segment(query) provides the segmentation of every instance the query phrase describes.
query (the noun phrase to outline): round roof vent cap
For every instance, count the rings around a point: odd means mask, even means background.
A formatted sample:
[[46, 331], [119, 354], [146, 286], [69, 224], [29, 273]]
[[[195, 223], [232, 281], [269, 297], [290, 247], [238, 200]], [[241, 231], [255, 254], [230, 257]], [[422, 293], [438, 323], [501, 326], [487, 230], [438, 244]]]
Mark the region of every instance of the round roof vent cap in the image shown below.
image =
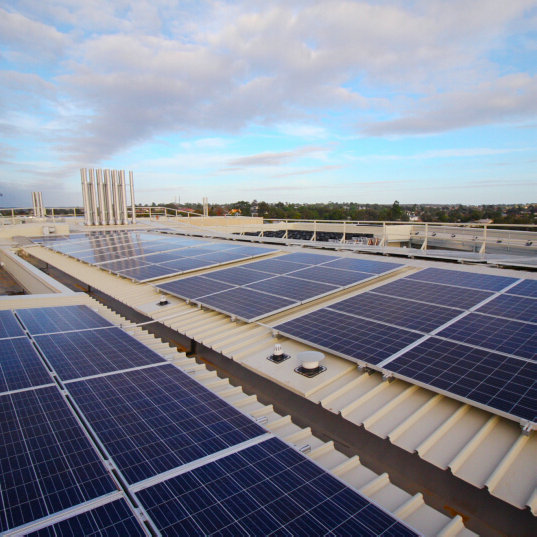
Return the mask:
[[316, 351], [305, 351], [298, 354], [297, 358], [299, 359], [302, 368], [308, 370], [314, 370], [319, 368], [319, 362], [323, 360], [325, 356], [322, 352]]

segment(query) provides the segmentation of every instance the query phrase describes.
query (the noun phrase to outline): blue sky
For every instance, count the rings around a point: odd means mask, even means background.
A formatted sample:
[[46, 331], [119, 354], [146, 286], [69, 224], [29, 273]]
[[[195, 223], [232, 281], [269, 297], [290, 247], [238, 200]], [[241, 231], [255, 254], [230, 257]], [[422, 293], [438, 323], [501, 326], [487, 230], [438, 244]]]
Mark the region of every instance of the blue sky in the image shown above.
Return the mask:
[[30, 206], [32, 190], [42, 191], [46, 207], [81, 204], [80, 167], [133, 170], [137, 202], [198, 201], [206, 195], [211, 203], [251, 200], [298, 202], [354, 201], [364, 203], [457, 203], [476, 204], [537, 202], [537, 0], [364, 1], [314, 0], [260, 1], [80, 0], [0, 0], [0, 206]]

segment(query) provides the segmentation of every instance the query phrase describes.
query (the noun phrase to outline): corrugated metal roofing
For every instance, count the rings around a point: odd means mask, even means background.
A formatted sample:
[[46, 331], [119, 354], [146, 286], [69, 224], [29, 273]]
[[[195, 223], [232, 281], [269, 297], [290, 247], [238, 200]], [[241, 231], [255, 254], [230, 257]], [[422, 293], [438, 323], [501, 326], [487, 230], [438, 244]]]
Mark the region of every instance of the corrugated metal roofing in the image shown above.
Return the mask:
[[[287, 314], [281, 314], [260, 324], [233, 322], [223, 314], [203, 310], [170, 297], [170, 305], [163, 307], [156, 306], [158, 295], [152, 286], [136, 284], [43, 248], [34, 246], [28, 249], [29, 253], [169, 327], [214, 350], [334, 413], [409, 452], [415, 452], [424, 460], [442, 469], [449, 469], [457, 477], [478, 488], [486, 487], [493, 496], [521, 509], [528, 507], [537, 516], [537, 434], [525, 435], [517, 423], [400, 380], [386, 382], [380, 374], [368, 374], [346, 360], [327, 354], [324, 363], [328, 371], [311, 380], [293, 373], [297, 364], [296, 353], [311, 348], [299, 342], [282, 338], [274, 339], [271, 327]], [[265, 360], [276, 342], [281, 344], [292, 359], [278, 365]], [[227, 388], [225, 383], [199, 368], [192, 371], [204, 380], [213, 380], [217, 389]], [[337, 462], [335, 455], [326, 457], [338, 472], [353, 465], [347, 461]], [[323, 458], [327, 446], [320, 446], [311, 450], [311, 454]], [[383, 480], [376, 483], [364, 482], [368, 490], [376, 492]], [[406, 513], [418, 501], [414, 498], [404, 510], [402, 505], [396, 507]], [[291, 433], [300, 439], [304, 433], [298, 430]], [[319, 306], [314, 304], [300, 309], [306, 311]], [[241, 398], [232, 388], [230, 394]], [[431, 534], [439, 534], [437, 527]], [[462, 533], [444, 533], [457, 536]], [[191, 362], [184, 357], [185, 365]], [[264, 412], [258, 407], [253, 411]], [[283, 428], [286, 422], [278, 422]]]

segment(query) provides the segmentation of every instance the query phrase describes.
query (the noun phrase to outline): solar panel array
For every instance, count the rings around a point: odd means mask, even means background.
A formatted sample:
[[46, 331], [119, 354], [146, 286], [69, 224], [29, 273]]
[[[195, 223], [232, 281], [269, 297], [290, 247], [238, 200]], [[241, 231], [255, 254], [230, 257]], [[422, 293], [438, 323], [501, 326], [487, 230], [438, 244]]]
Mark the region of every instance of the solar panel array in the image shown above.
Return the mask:
[[276, 258], [250, 262], [245, 266], [216, 270], [200, 276], [192, 276], [157, 285], [160, 290], [244, 320], [250, 322], [341, 290], [358, 283], [375, 278], [379, 275], [399, 269], [402, 265], [395, 263], [334, 257], [329, 255], [305, 253], [300, 252], [280, 256]]
[[195, 270], [266, 255], [278, 250], [265, 247], [238, 244], [230, 242], [214, 242], [183, 237], [140, 232], [115, 231], [117, 232], [91, 232], [84, 235], [77, 235], [61, 239], [56, 238], [44, 239], [37, 241], [54, 250], [136, 281], [142, 282]]
[[435, 268], [428, 268], [275, 326], [277, 332], [367, 365], [375, 366], [382, 371], [433, 389], [522, 422], [537, 423], [537, 281]]
[[0, 403], [0, 500], [2, 507], [0, 531], [37, 536], [105, 535], [250, 534], [274, 532], [291, 535], [315, 532], [348, 534], [412, 536], [416, 533], [306, 458], [295, 449], [278, 440], [251, 419], [86, 306], [23, 309], [1, 315], [5, 334], [15, 335], [0, 340], [1, 366]]

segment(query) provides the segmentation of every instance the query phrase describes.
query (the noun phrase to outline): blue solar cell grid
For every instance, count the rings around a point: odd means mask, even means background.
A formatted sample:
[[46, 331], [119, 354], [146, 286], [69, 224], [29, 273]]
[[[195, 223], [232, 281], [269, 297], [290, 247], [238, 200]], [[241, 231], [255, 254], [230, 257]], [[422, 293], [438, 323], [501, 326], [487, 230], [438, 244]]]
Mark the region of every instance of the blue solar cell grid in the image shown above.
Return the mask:
[[95, 508], [28, 534], [32, 537], [72, 537], [76, 536], [93, 537], [142, 537], [146, 535], [139, 523], [127, 506], [126, 502], [121, 499]]
[[262, 428], [172, 365], [156, 367], [79, 381], [68, 384], [68, 390], [129, 483], [135, 483], [255, 437], [264, 433]]
[[330, 309], [367, 318], [374, 321], [379, 321], [400, 327], [427, 333], [437, 328], [461, 314], [460, 310], [389, 296], [366, 292], [330, 305]]
[[433, 337], [405, 353], [386, 365], [385, 369], [436, 389], [442, 390], [499, 411], [533, 422], [537, 422], [537, 363], [507, 356], [457, 343]]
[[407, 277], [413, 280], [458, 286], [491, 291], [499, 291], [516, 282], [516, 278], [460, 271], [435, 268], [427, 268], [411, 275]]
[[195, 276], [186, 278], [158, 285], [157, 288], [182, 298], [189, 299], [195, 299], [207, 295], [229, 289], [233, 288], [235, 286], [214, 280], [203, 276]]
[[368, 273], [332, 268], [328, 265], [313, 266], [292, 272], [290, 275], [297, 278], [345, 287], [352, 285], [364, 280], [374, 277], [374, 274]]
[[356, 359], [373, 365], [381, 362], [395, 353], [422, 337], [420, 333], [390, 326], [360, 318], [326, 308], [324, 308], [278, 325], [273, 328], [277, 331], [296, 339], [313, 344], [340, 355]]
[[119, 271], [117, 273], [125, 277], [135, 280], [139, 282], [143, 282], [162, 277], [172, 275], [181, 271], [172, 269], [159, 265], [151, 265], [147, 266]]
[[466, 316], [438, 333], [439, 336], [451, 339], [455, 341], [506, 353], [537, 361], [537, 325], [473, 313]]
[[393, 270], [404, 266], [398, 263], [375, 261], [362, 259], [344, 258], [336, 258], [330, 262], [327, 266], [333, 268], [349, 270], [374, 274], [382, 274]]
[[48, 384], [52, 383], [52, 379], [31, 342], [26, 337], [19, 338], [5, 339], [0, 341], [0, 392], [4, 392]]
[[0, 310], [0, 339], [5, 338], [16, 337], [24, 335], [24, 331], [15, 317], [13, 313], [9, 310]]
[[245, 321], [252, 322], [268, 315], [282, 311], [292, 306], [299, 304], [299, 301], [260, 292], [244, 287], [238, 287], [221, 292], [201, 297], [196, 301], [211, 308], [227, 314], [233, 315]]
[[533, 323], [537, 323], [537, 300], [535, 299], [512, 295], [502, 294], [480, 307], [477, 312], [487, 314], [509, 319], [514, 319]]
[[56, 387], [45, 387], [38, 389], [13, 393], [0, 397], [0, 460], [2, 471], [0, 475], [0, 497], [2, 504], [3, 515], [0, 519], [0, 531], [4, 531], [98, 497], [116, 490], [114, 483], [79, 425]]
[[537, 298], [537, 280], [532, 280], [526, 279], [519, 283], [506, 292], [510, 294], [528, 297]]
[[57, 307], [20, 309], [15, 311], [27, 329], [29, 333], [33, 335], [74, 330], [112, 326], [112, 324], [90, 308], [84, 305], [74, 305]]
[[226, 269], [222, 269], [205, 274], [206, 277], [217, 281], [239, 286], [261, 281], [267, 279], [272, 278], [276, 275], [269, 273], [264, 273], [245, 267], [233, 267]]
[[35, 339], [40, 349], [61, 379], [65, 381], [108, 372], [159, 363], [167, 363], [162, 357], [118, 327], [108, 328], [108, 329], [73, 332], [36, 336]]
[[462, 309], [468, 309], [476, 305], [486, 299], [492, 296], [492, 292], [437, 284], [412, 280], [407, 278], [404, 278], [399, 280], [391, 282], [379, 287], [375, 288], [374, 292], [397, 297], [411, 299], [421, 302]]
[[146, 233], [120, 233], [104, 237], [92, 233], [86, 239], [73, 241], [68, 240], [47, 244], [51, 248], [86, 262], [98, 265], [102, 268], [139, 282], [143, 282], [192, 270], [264, 255], [276, 251], [275, 249], [226, 243], [215, 243], [203, 240], [165, 236], [157, 236]]
[[351, 535], [361, 536], [396, 535], [402, 537], [417, 535], [416, 533], [348, 487], [278, 439], [273, 438], [138, 492], [137, 496], [163, 536], [190, 535]]
[[276, 277], [253, 283], [247, 285], [246, 288], [263, 292], [301, 302], [312, 298], [321, 296], [338, 290], [338, 286], [298, 279], [293, 277], [283, 276], [274, 276]]

